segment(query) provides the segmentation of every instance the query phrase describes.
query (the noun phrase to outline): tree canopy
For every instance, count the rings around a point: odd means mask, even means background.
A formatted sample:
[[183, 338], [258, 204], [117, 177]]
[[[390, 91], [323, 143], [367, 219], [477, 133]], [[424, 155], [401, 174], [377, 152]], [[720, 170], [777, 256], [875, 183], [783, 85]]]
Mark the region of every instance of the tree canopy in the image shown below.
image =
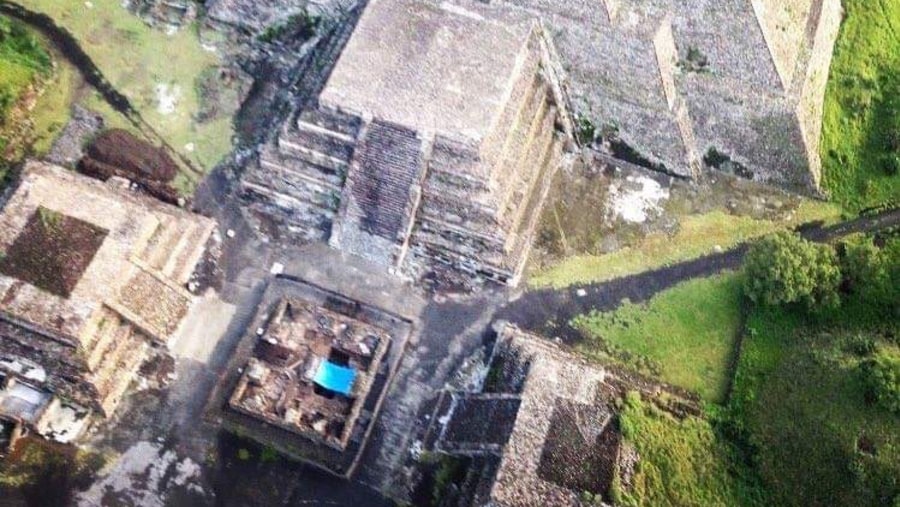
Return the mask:
[[801, 238], [798, 234], [783, 231], [763, 238], [750, 248], [744, 261], [745, 280], [744, 285], [745, 294], [755, 303], [771, 306], [797, 303], [806, 305], [811, 310], [835, 305], [838, 301], [837, 290], [841, 280], [841, 274], [835, 252], [831, 247], [812, 243]]

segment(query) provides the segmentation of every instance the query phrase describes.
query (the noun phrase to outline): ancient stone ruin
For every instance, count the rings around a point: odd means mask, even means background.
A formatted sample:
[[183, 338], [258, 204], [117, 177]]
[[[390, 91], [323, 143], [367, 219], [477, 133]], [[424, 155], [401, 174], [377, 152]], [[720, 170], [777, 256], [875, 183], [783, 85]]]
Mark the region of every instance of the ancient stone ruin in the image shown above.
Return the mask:
[[261, 151], [258, 164], [247, 169], [241, 187], [248, 215], [265, 231], [292, 241], [328, 241], [333, 247], [365, 257], [413, 279], [464, 283], [485, 279], [515, 285], [520, 277], [548, 184], [560, 162], [563, 143], [573, 135], [608, 163], [646, 167], [683, 177], [696, 177], [703, 168], [712, 168], [806, 192], [814, 191], [819, 181], [818, 145], [825, 85], [841, 13], [839, 0], [727, 0], [721, 1], [623, 0], [582, 1], [512, 0], [438, 2], [430, 0], [374, 0], [367, 5], [347, 45], [317, 96], [297, 113]]
[[692, 176], [705, 166], [807, 192], [818, 185], [820, 177], [819, 141], [825, 88], [834, 44], [841, 19], [840, 0], [600, 0], [592, 3], [581, 0], [492, 0], [539, 16], [551, 38], [564, 71], [566, 96], [600, 148], [611, 157], [677, 175]]
[[580, 506], [582, 492], [606, 497], [617, 469], [621, 440], [612, 403], [614, 397], [613, 376], [605, 370], [566, 353], [539, 337], [527, 334], [508, 324], [501, 325], [492, 365], [482, 393], [457, 392], [443, 399], [446, 413], [439, 409], [438, 421], [445, 426], [434, 434], [433, 450], [441, 453], [472, 458], [477, 465], [458, 505], [484, 505], [507, 506], [532, 505]]
[[441, 273], [457, 273], [514, 285], [519, 281], [549, 183], [559, 165], [562, 137], [557, 134], [561, 103], [549, 62], [550, 54], [540, 28], [532, 16], [474, 2], [463, 7], [416, 0], [376, 0], [369, 3], [315, 104], [299, 113], [261, 153], [258, 167], [249, 168], [241, 184], [249, 216], [267, 221], [289, 237], [305, 241], [326, 240], [334, 247], [358, 255], [415, 278]]
[[256, 356], [249, 360], [242, 376], [229, 401], [231, 408], [311, 439], [342, 450], [346, 447], [367, 394], [392, 338], [386, 330], [299, 299], [282, 299], [256, 346]]
[[291, 278], [277, 277], [268, 287], [255, 317], [232, 357], [226, 374], [220, 382], [212, 406], [227, 427], [296, 458], [310, 462], [335, 474], [348, 476], [363, 449], [385, 393], [385, 387], [402, 354], [411, 326], [409, 322], [375, 307]]
[[128, 181], [114, 177], [104, 183], [46, 163], [28, 162], [19, 185], [0, 215], [0, 416], [35, 428], [47, 436], [68, 410], [71, 419], [83, 420], [89, 410], [106, 417], [112, 415], [151, 346], [164, 347], [187, 311], [193, 296], [184, 288], [202, 256], [215, 223], [131, 190]]

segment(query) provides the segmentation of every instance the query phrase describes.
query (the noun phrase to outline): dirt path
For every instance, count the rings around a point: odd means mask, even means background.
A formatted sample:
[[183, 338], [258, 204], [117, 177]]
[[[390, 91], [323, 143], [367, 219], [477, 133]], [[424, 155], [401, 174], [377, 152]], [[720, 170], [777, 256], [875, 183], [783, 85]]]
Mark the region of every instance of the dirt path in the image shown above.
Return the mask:
[[[582, 339], [580, 332], [569, 325], [569, 321], [576, 316], [593, 310], [604, 311], [614, 310], [626, 299], [635, 302], [646, 301], [656, 294], [677, 284], [691, 279], [711, 276], [726, 270], [739, 269], [749, 244], [742, 244], [730, 250], [661, 268], [604, 282], [573, 286], [562, 289], [543, 289], [528, 291], [509, 303], [498, 312], [495, 317], [513, 322], [521, 327], [548, 337], [557, 337], [570, 344]], [[855, 233], [877, 231], [900, 226], [900, 207], [871, 216], [863, 217], [826, 227], [818, 226], [800, 226], [799, 231], [803, 237], [818, 242], [826, 242]]]

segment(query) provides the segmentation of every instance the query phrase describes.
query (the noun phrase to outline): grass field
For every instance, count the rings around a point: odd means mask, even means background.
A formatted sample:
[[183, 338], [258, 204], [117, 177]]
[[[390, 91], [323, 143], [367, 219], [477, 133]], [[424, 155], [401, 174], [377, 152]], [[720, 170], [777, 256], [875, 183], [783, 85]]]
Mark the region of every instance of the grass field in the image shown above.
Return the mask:
[[32, 83], [35, 72], [33, 68], [13, 60], [6, 59], [4, 54], [4, 58], [0, 59], [0, 89], [5, 96], [0, 104], [0, 115], [5, 115], [9, 107], [11, 107], [19, 96], [22, 90]]
[[600, 282], [696, 258], [713, 252], [716, 246], [727, 248], [781, 229], [792, 227], [815, 220], [834, 221], [840, 217], [842, 211], [837, 206], [816, 201], [804, 201], [789, 220], [756, 220], [750, 217], [733, 215], [720, 211], [716, 211], [700, 215], [689, 215], [682, 220], [679, 230], [672, 236], [661, 233], [650, 234], [636, 246], [626, 248], [604, 255], [584, 255], [570, 257], [551, 267], [531, 275], [527, 283], [534, 287], [554, 287], [558, 288], [581, 283]]
[[37, 78], [48, 75], [51, 71], [52, 62], [49, 55], [40, 42], [27, 28], [24, 24], [4, 16], [0, 16], [0, 123], [4, 120], [29, 85], [33, 84]]
[[889, 175], [884, 169], [885, 159], [889, 150], [886, 134], [893, 129], [900, 129], [900, 53], [900, 3], [895, 0], [843, 0], [846, 16], [836, 46], [825, 101], [822, 141], [823, 185], [833, 199], [849, 209], [855, 210], [887, 202], [900, 200], [900, 174]]
[[713, 429], [705, 419], [690, 416], [680, 421], [644, 401], [632, 392], [627, 397], [620, 419], [624, 440], [634, 446], [640, 458], [633, 480], [633, 485], [628, 493], [618, 492], [616, 505], [679, 506], [737, 506], [764, 505], [760, 491], [749, 478], [749, 473], [733, 462], [727, 445], [718, 439]]
[[[864, 305], [850, 302], [835, 312], [824, 322], [810, 322], [804, 317], [781, 310], [755, 310], [748, 318], [749, 337], [745, 338], [730, 409], [754, 452], [758, 470], [777, 505], [896, 505], [900, 498], [900, 417], [867, 402], [858, 366], [867, 356], [858, 345], [861, 340], [872, 340], [878, 347], [900, 353], [885, 337], [887, 332], [900, 337], [900, 326]], [[861, 452], [857, 448], [871, 446], [874, 452]]]
[[[210, 169], [230, 150], [232, 131], [230, 114], [222, 114], [210, 121], [199, 123], [194, 119], [201, 106], [196, 82], [203, 72], [219, 63], [219, 59], [215, 53], [204, 50], [195, 31], [187, 27], [171, 35], [150, 27], [122, 7], [120, 0], [93, 0], [93, 8], [87, 8], [83, 2], [51, 0], [21, 0], [24, 6], [47, 14], [73, 34], [112, 84], [129, 98], [142, 115], [173, 147], [205, 169]], [[162, 105], [167, 95], [174, 100], [174, 109], [169, 112]], [[193, 143], [193, 151], [186, 147]]]
[[35, 155], [41, 156], [47, 153], [56, 137], [68, 121], [71, 115], [71, 106], [82, 80], [76, 69], [59, 55], [55, 54], [51, 51], [54, 61], [53, 75], [45, 85], [44, 91], [37, 101], [31, 115], [34, 126], [34, 142], [32, 149]]
[[707, 401], [718, 403], [723, 401], [729, 384], [729, 368], [735, 352], [736, 341], [741, 329], [741, 281], [737, 274], [725, 274], [719, 276], [685, 282], [657, 295], [645, 304], [625, 304], [614, 312], [596, 313], [575, 319], [575, 325], [593, 339], [580, 343], [577, 349], [585, 356], [598, 358], [611, 356], [647, 373], [656, 374], [664, 381], [696, 392]]

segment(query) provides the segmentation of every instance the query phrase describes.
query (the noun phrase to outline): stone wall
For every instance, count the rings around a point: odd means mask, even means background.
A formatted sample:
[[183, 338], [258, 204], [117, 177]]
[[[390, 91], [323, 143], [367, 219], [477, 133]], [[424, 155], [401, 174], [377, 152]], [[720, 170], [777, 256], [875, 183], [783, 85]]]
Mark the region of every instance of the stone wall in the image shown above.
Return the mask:
[[[591, 121], [605, 135], [597, 141], [596, 148], [647, 167], [683, 176], [693, 176], [711, 151], [728, 158], [725, 169], [759, 180], [806, 192], [816, 191], [820, 164], [818, 148], [825, 83], [841, 15], [840, 0], [692, 0], [684, 2], [669, 0], [624, 0], [600, 4], [583, 0], [492, 0], [530, 12], [541, 19], [552, 38], [565, 71], [563, 88], [576, 114]], [[673, 67], [670, 59], [674, 48], [677, 61]]]

